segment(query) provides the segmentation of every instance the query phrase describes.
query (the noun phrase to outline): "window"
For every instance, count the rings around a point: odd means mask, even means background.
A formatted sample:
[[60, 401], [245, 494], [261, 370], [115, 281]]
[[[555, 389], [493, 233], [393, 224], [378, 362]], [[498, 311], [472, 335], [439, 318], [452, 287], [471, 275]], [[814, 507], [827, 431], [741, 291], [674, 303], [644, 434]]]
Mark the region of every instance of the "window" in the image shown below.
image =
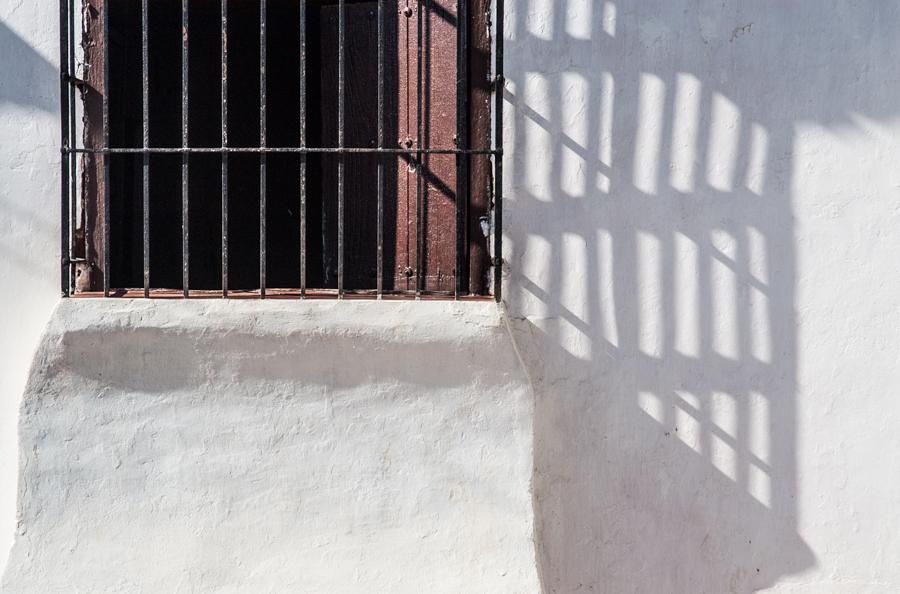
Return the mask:
[[67, 295], [146, 296], [380, 296], [499, 297], [500, 213], [500, 84], [502, 80], [502, 18], [491, 24], [491, 0], [82, 0], [61, 0], [63, 191], [63, 292]]

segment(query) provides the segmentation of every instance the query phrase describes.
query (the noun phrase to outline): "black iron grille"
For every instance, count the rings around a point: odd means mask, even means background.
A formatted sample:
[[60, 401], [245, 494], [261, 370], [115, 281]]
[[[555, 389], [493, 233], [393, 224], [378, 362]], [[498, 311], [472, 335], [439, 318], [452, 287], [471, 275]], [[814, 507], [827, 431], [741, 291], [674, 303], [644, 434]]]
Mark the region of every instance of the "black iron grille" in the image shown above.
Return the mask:
[[[458, 0], [452, 10], [437, 0], [333, 0], [60, 0], [62, 191], [62, 289], [64, 295], [269, 297], [382, 296], [458, 298], [501, 295], [502, 176], [503, 0]], [[428, 59], [445, 39], [431, 31], [434, 14], [454, 28], [455, 71], [449, 88], [455, 101], [452, 137], [432, 147], [441, 118], [430, 88], [438, 77]], [[437, 272], [429, 271], [426, 259], [437, 249], [428, 235], [429, 195], [439, 188], [454, 200], [452, 216], [440, 238], [455, 261]], [[361, 10], [366, 3], [377, 56], [372, 59], [374, 89], [351, 79], [360, 67], [348, 53], [357, 40], [359, 23], [347, 19]], [[191, 234], [197, 219], [210, 214], [209, 191], [202, 200], [192, 184], [192, 168], [209, 168], [212, 161], [220, 171], [215, 187], [217, 236]], [[164, 11], [180, 25], [180, 47], [169, 45], [174, 70], [165, 86], [154, 70], [163, 68], [154, 49], [155, 22]], [[351, 199], [359, 201], [360, 168], [353, 159], [367, 159], [374, 174], [363, 217], [374, 238], [368, 244], [357, 237], [353, 220], [348, 219], [348, 183], [354, 186]], [[414, 225], [406, 239], [410, 264], [402, 268], [395, 254], [404, 228], [399, 220], [396, 172], [399, 163], [410, 172], [408, 218]], [[210, 88], [188, 84], [198, 72], [202, 79], [221, 77], [214, 118], [219, 124], [214, 141], [195, 138], [195, 121], [210, 119]], [[254, 193], [254, 247], [235, 235], [247, 227], [247, 175], [235, 186], [235, 166], [258, 168]], [[154, 142], [154, 95], [165, 96], [168, 116], [180, 129], [180, 142]], [[287, 35], [296, 46], [293, 78], [266, 58]], [[277, 225], [292, 225], [293, 246], [272, 239], [272, 200], [293, 217]], [[361, 143], [357, 130], [361, 116], [353, 101], [373, 101], [373, 138]], [[246, 114], [245, 88], [251, 88], [258, 118], [253, 121], [254, 140], [246, 141], [245, 117], [235, 126], [235, 108]], [[415, 40], [403, 61], [397, 55], [398, 19], [407, 18]], [[193, 287], [191, 266], [215, 266], [218, 286]], [[216, 33], [218, 62], [198, 71], [191, 51], [203, 51], [208, 59], [210, 31]], [[117, 77], [140, 71], [130, 104], [117, 94]], [[456, 162], [451, 187], [444, 188], [430, 161]], [[274, 103], [296, 113], [296, 129], [286, 143], [285, 124], [275, 115]], [[275, 168], [296, 178], [296, 193], [271, 187]], [[152, 214], [162, 198], [180, 210], [169, 210], [166, 237]], [[271, 286], [272, 266], [283, 268], [287, 251], [292, 281]], [[158, 272], [162, 254], [180, 260], [180, 276]], [[316, 88], [324, 79], [311, 70], [336, 70], [334, 89]], [[401, 115], [415, 125], [405, 138], [394, 138]], [[372, 274], [359, 281], [354, 262], [371, 262]], [[473, 92], [482, 88], [486, 111], [473, 112]], [[116, 29], [116, 20], [133, 22], [134, 38]], [[272, 94], [271, 69], [289, 92]], [[127, 203], [135, 215], [129, 218], [116, 214], [117, 204]], [[322, 27], [324, 13], [335, 15], [334, 32]], [[216, 252], [209, 264], [198, 264], [197, 254]], [[476, 261], [477, 241], [483, 242], [483, 268]], [[479, 58], [487, 65], [483, 72], [472, 72]], [[322, 38], [332, 35], [336, 56]], [[253, 52], [247, 49], [248, 30], [253, 33]], [[116, 266], [135, 272], [116, 277]], [[312, 129], [311, 118], [329, 122]], [[477, 194], [484, 212], [472, 207]], [[164, 178], [171, 192], [158, 189]], [[452, 279], [443, 287], [435, 278]], [[394, 72], [405, 67], [407, 79]], [[198, 108], [198, 93], [207, 102]]]

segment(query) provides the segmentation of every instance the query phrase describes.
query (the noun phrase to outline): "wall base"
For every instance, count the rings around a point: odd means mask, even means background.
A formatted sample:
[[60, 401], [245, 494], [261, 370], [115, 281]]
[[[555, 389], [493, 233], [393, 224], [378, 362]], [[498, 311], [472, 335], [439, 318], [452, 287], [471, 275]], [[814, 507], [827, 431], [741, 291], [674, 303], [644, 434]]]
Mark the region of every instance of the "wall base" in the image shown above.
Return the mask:
[[532, 538], [532, 395], [495, 303], [72, 300], [63, 301], [53, 316], [35, 360], [21, 410], [18, 531], [3, 585], [8, 592], [74, 592], [539, 592]]

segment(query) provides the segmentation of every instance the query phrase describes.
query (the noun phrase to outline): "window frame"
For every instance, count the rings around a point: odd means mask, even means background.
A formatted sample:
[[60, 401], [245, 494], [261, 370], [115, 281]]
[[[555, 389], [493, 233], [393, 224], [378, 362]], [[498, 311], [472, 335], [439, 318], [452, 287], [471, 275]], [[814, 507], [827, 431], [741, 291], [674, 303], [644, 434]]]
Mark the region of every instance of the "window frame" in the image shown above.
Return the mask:
[[[300, 287], [278, 293], [286, 297], [387, 297], [490, 298], [501, 300], [502, 277], [503, 93], [503, 0], [457, 0], [458, 12], [469, 26], [457, 28], [457, 131], [455, 146], [387, 148], [383, 135], [384, 113], [384, 12], [386, 0], [378, 0], [379, 80], [379, 138], [377, 147], [347, 147], [341, 131], [337, 147], [309, 147], [302, 132], [300, 148], [266, 146], [265, 132], [265, 51], [260, 51], [260, 147], [244, 149], [227, 146], [224, 130], [222, 148], [200, 149], [187, 145], [187, 122], [188, 10], [189, 0], [182, 0], [182, 147], [166, 149], [148, 147], [148, 84], [147, 13], [149, 0], [142, 0], [143, 145], [139, 148], [122, 148], [110, 146], [109, 82], [109, 0], [60, 0], [61, 242], [62, 263], [61, 280], [62, 296], [201, 297], [217, 292], [222, 297], [275, 297], [266, 289], [265, 215], [260, 216], [260, 290], [235, 294], [228, 287], [227, 232], [223, 230], [223, 288], [219, 291], [190, 290], [187, 270], [189, 257], [187, 175], [189, 153], [210, 152], [221, 154], [224, 163], [232, 152], [252, 152], [260, 155], [260, 209], [265, 212], [266, 154], [298, 151], [304, 158], [311, 154], [336, 154], [339, 162], [338, 177], [338, 289], [314, 291], [305, 284], [305, 261], [301, 262]], [[417, 208], [421, 207], [420, 173], [422, 160], [431, 154], [456, 155], [457, 195], [468, 199], [456, 201], [456, 290], [432, 294], [424, 289], [420, 249], [415, 250], [417, 259], [415, 291], [386, 291], [383, 287], [383, 186], [378, 188], [378, 287], [374, 290], [347, 290], [343, 285], [343, 171], [346, 154], [404, 155], [416, 161]], [[182, 155], [182, 194], [183, 288], [179, 291], [151, 288], [149, 280], [149, 154], [167, 152]], [[110, 200], [109, 163], [111, 155], [129, 153], [143, 156], [143, 289], [122, 289], [110, 285]], [[339, 13], [339, 128], [343, 125], [345, 15], [347, 0], [336, 0]], [[81, 43], [87, 64], [102, 64], [101, 69], [88, 68], [81, 80], [76, 75], [76, 14], [84, 14], [83, 32], [93, 43]], [[476, 178], [487, 185], [482, 203], [471, 209], [469, 185]], [[488, 225], [483, 253], [474, 254], [468, 236]], [[432, 0], [415, 0], [418, 27], [428, 15]], [[260, 0], [260, 44], [266, 48], [266, 0]], [[79, 98], [84, 120], [95, 125], [86, 128], [81, 147], [78, 142]], [[483, 292], [472, 289], [472, 275], [489, 279]], [[227, 32], [227, 0], [221, 0], [223, 32]], [[416, 86], [416, 102], [421, 110], [421, 81]], [[417, 224], [416, 242], [424, 240]], [[82, 2], [84, 11], [74, 10], [75, 3]], [[385, 159], [378, 159], [380, 177]], [[228, 45], [223, 41], [223, 65]], [[306, 6], [310, 0], [300, 0], [299, 6]], [[304, 93], [301, 112], [307, 107]], [[420, 58], [418, 80], [422, 81]], [[470, 148], [479, 142], [484, 148]]]

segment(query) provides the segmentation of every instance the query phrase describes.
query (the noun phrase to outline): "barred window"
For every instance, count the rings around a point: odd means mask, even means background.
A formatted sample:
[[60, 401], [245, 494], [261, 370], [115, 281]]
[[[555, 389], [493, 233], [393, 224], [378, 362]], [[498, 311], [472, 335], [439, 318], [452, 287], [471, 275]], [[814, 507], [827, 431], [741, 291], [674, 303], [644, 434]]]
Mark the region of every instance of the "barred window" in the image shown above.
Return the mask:
[[146, 296], [372, 296], [499, 297], [501, 151], [502, 51], [502, 13], [487, 0], [61, 0], [63, 289], [65, 295]]

